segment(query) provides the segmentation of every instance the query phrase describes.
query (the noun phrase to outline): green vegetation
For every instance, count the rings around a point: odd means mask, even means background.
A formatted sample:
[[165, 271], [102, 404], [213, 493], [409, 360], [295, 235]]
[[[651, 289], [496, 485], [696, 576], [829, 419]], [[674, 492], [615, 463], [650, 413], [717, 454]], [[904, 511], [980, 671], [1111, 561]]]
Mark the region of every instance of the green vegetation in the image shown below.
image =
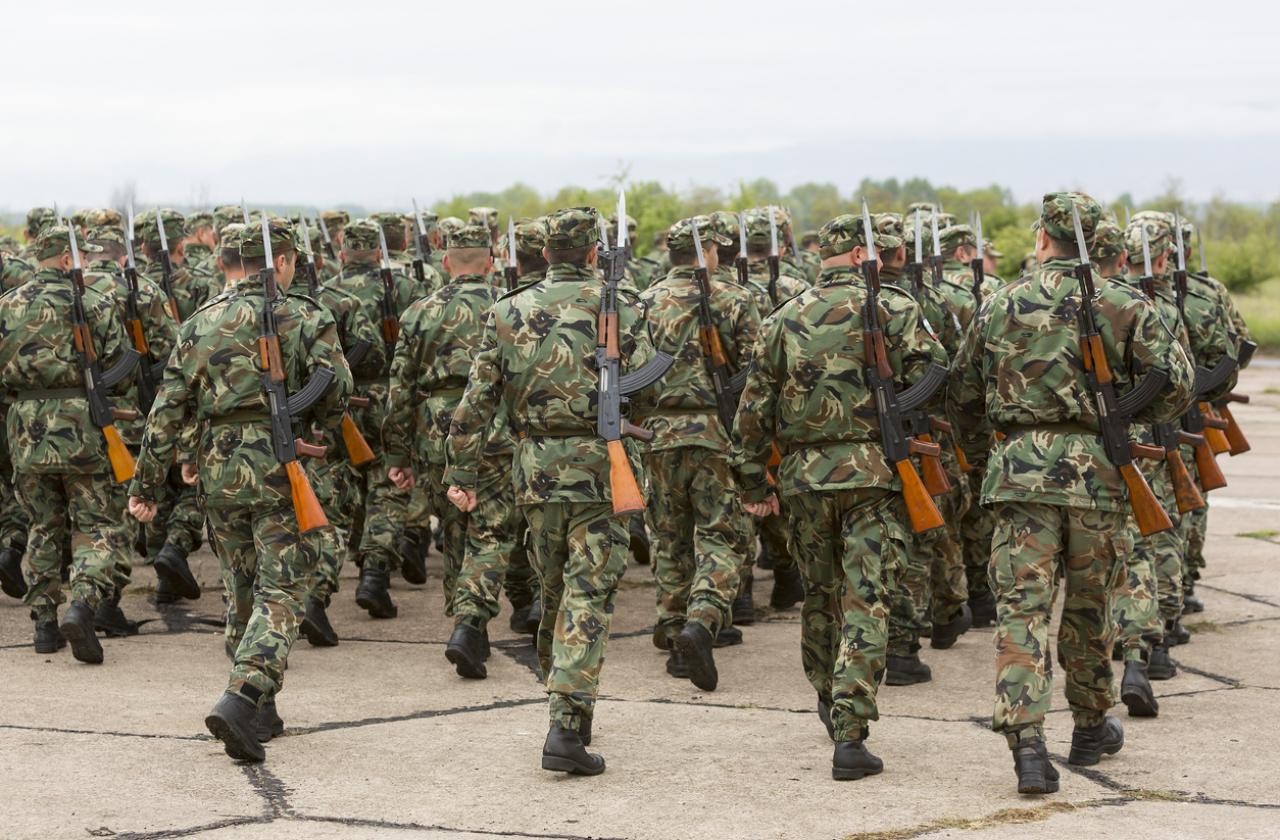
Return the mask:
[[1236, 293], [1236, 301], [1254, 339], [1265, 351], [1280, 352], [1280, 276], [1265, 282], [1243, 294]]
[[1275, 537], [1280, 536], [1280, 531], [1274, 530], [1257, 530], [1259, 531], [1245, 532], [1236, 535], [1240, 537], [1255, 539], [1269, 542], [1273, 542]]

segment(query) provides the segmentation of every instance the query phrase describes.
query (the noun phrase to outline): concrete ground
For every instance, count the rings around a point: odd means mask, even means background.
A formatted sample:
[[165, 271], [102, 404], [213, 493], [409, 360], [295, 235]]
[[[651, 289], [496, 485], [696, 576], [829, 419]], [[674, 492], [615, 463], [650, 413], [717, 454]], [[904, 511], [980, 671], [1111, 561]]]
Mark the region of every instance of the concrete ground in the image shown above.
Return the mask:
[[[447, 634], [438, 573], [422, 588], [395, 583], [400, 618], [376, 623], [355, 607], [350, 572], [331, 612], [344, 641], [334, 650], [297, 646], [279, 705], [288, 731], [270, 744], [265, 765], [234, 765], [203, 728], [203, 718], [225, 684], [216, 560], [204, 551], [194, 565], [206, 592], [198, 603], [157, 610], [150, 602], [155, 575], [141, 567], [123, 602], [128, 615], [146, 620], [139, 637], [105, 641], [106, 665], [82, 666], [68, 654], [34, 655], [26, 611], [11, 599], [0, 600], [0, 838], [317, 838], [482, 837], [583, 838], [1049, 838], [1100, 835], [1129, 838], [1280, 837], [1280, 500], [1280, 364], [1261, 359], [1244, 375], [1240, 389], [1254, 398], [1236, 414], [1254, 444], [1251, 454], [1221, 460], [1231, 485], [1213, 496], [1208, 570], [1199, 587], [1208, 609], [1189, 620], [1194, 642], [1173, 650], [1181, 674], [1156, 686], [1162, 706], [1158, 720], [1128, 719], [1126, 749], [1092, 770], [1074, 770], [1065, 763], [1072, 725], [1059, 689], [1048, 725], [1051, 752], [1063, 774], [1061, 793], [1045, 798], [1018, 797], [1004, 740], [987, 731], [993, 703], [992, 630], [972, 630], [952, 650], [923, 652], [935, 675], [930, 685], [882, 689], [882, 717], [870, 743], [887, 767], [882, 776], [840, 785], [829, 778], [830, 748], [798, 661], [798, 610], [761, 614], [742, 646], [719, 651], [720, 689], [709, 695], [667, 676], [650, 638], [654, 591], [648, 571], [632, 566], [622, 584], [592, 746], [606, 756], [609, 770], [595, 779], [570, 778], [538, 769], [547, 715], [529, 641], [507, 631], [505, 613], [493, 624], [494, 653], [485, 682], [461, 681], [442, 656]], [[757, 600], [767, 604], [770, 583], [766, 572], [756, 581]]]

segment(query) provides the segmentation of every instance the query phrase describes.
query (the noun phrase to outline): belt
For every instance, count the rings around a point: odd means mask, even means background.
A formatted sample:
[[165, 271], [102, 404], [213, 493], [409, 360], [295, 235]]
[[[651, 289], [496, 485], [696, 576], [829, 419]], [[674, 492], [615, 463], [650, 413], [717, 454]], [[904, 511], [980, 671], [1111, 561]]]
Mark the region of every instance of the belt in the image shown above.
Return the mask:
[[260, 408], [242, 408], [209, 420], [210, 427], [241, 424], [269, 422], [270, 416], [266, 411]]
[[17, 392], [13, 401], [27, 401], [51, 399], [86, 399], [86, 393], [83, 387], [67, 387], [61, 388], [33, 389]]
[[1054, 423], [1002, 426], [997, 430], [1007, 435], [1042, 431], [1058, 434], [1076, 434], [1096, 436], [1100, 434], [1099, 430], [1091, 428], [1079, 422], [1062, 422]]
[[442, 388], [438, 388], [430, 390], [420, 390], [416, 393], [420, 399], [437, 398], [452, 398], [456, 397], [460, 398], [465, 393], [465, 386], [457, 386], [459, 387]]

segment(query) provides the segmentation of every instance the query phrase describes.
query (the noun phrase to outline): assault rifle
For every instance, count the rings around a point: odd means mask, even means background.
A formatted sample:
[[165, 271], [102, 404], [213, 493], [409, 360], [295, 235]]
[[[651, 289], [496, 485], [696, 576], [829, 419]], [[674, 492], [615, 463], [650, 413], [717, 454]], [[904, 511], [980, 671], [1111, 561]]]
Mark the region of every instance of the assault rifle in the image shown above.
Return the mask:
[[107, 391], [131, 375], [139, 360], [139, 353], [130, 347], [112, 368], [104, 372], [94, 345], [83, 302], [84, 280], [75, 227], [68, 225], [69, 241], [73, 264], [71, 272], [72, 299], [71, 316], [74, 347], [78, 357], [91, 422], [100, 429], [106, 445], [107, 453], [115, 481], [120, 484], [131, 479], [135, 471], [135, 462], [114, 424], [116, 420], [129, 420], [138, 418], [138, 411], [112, 408], [107, 399]]
[[976, 255], [970, 264], [973, 274], [973, 282], [972, 291], [976, 304], [980, 307], [982, 300], [982, 288], [985, 277], [984, 272], [984, 244], [981, 218], [980, 213], [975, 213], [974, 221], [976, 240]]
[[863, 229], [867, 254], [861, 266], [867, 285], [867, 293], [861, 314], [863, 323], [864, 376], [874, 399], [881, 432], [881, 440], [886, 460], [895, 468], [902, 485], [902, 492], [914, 533], [921, 533], [944, 525], [942, 516], [910, 458], [913, 453], [936, 461], [941, 453], [937, 443], [927, 443], [908, 435], [902, 414], [922, 406], [946, 380], [947, 370], [932, 362], [918, 383], [899, 393], [893, 380], [894, 373], [887, 356], [878, 302], [880, 283], [874, 241], [875, 231], [871, 224], [869, 211], [864, 199], [863, 206]]
[[[607, 231], [602, 229], [602, 258], [604, 277], [597, 327], [597, 341], [595, 357], [598, 376], [597, 393], [597, 430], [606, 445], [610, 464], [609, 473], [610, 492], [614, 514], [627, 514], [644, 510], [645, 503], [622, 441], [624, 435], [644, 441], [652, 440], [653, 432], [628, 423], [623, 414], [627, 396], [652, 385], [664, 376], [675, 360], [671, 355], [660, 351], [642, 367], [624, 376], [620, 375], [620, 347], [618, 301], [618, 286], [623, 277], [626, 264], [626, 251], [620, 247], [609, 249]], [[619, 212], [620, 228], [625, 230], [625, 213]], [[620, 210], [624, 209], [620, 195]]]
[[696, 221], [690, 219], [697, 264], [693, 274], [698, 291], [699, 344], [706, 370], [712, 382], [719, 417], [726, 433], [731, 435], [739, 397], [745, 384], [745, 375], [741, 377], [735, 392], [728, 360], [723, 348], [710, 307], [711, 293], [708, 274]]
[[393, 356], [399, 333], [399, 320], [395, 297], [395, 285], [384, 230], [379, 225], [379, 236], [381, 260], [380, 269], [380, 276], [383, 287], [383, 292], [380, 303], [381, 325], [382, 336], [387, 348], [389, 361]]
[[518, 283], [518, 277], [514, 223], [514, 219], [509, 216], [508, 221], [507, 265], [504, 270], [504, 274], [507, 291], [514, 290]]
[[322, 214], [318, 214], [317, 219], [318, 225], [321, 233], [323, 244], [327, 257], [334, 260], [338, 259], [331, 239], [327, 224]]
[[425, 289], [427, 282], [425, 268], [428, 250], [424, 250], [425, 236], [421, 217], [417, 207], [416, 198], [413, 202], [415, 215], [414, 234], [415, 252], [412, 262], [412, 266], [415, 278], [420, 286]]
[[747, 288], [749, 272], [746, 224], [746, 211], [739, 211], [738, 215], [739, 231], [739, 253], [735, 261], [735, 267], [739, 284]]
[[773, 206], [769, 206], [765, 209], [768, 214], [770, 237], [770, 253], [767, 259], [769, 277], [767, 291], [771, 306], [777, 306], [778, 302], [777, 286], [780, 274], [780, 260], [778, 246], [778, 236]]
[[1131, 441], [1128, 427], [1133, 416], [1158, 396], [1168, 383], [1168, 371], [1158, 368], [1152, 370], [1121, 399], [1116, 395], [1113, 373], [1108, 362], [1093, 306], [1095, 290], [1088, 251], [1077, 209], [1073, 202], [1072, 213], [1080, 260], [1075, 272], [1080, 284], [1081, 302], [1079, 309], [1080, 332], [1079, 345], [1086, 381], [1094, 399], [1102, 441], [1107, 457], [1117, 468], [1127, 488], [1131, 508], [1142, 535], [1147, 536], [1172, 528], [1172, 522], [1133, 460], [1135, 456], [1156, 459], [1165, 457], [1165, 450]]
[[[1233, 456], [1249, 451], [1251, 447], [1241, 428], [1229, 408], [1229, 402], [1249, 403], [1248, 395], [1229, 393], [1214, 402], [1211, 409], [1226, 425], [1223, 431], [1227, 442], [1227, 452]], [[1237, 364], [1240, 369], [1246, 368], [1258, 346], [1255, 342], [1245, 339], [1241, 343], [1237, 356]], [[1208, 280], [1207, 259], [1201, 235], [1201, 226], [1196, 226], [1196, 243], [1200, 265], [1200, 271], [1196, 276], [1201, 279]]]
[[931, 217], [930, 221], [932, 242], [932, 254], [930, 258], [931, 282], [935, 288], [940, 287], [943, 282], [943, 268], [944, 260], [941, 250], [938, 223], [938, 212], [935, 207], [931, 212]]
[[138, 390], [140, 408], [144, 414], [149, 413], [155, 400], [157, 379], [163, 367], [153, 369], [141, 316], [139, 301], [139, 284], [131, 236], [126, 234], [124, 238], [126, 250], [126, 264], [124, 270], [126, 285], [125, 307], [126, 325], [134, 349], [139, 355], [139, 373], [136, 379]]
[[156, 220], [160, 243], [161, 287], [165, 294], [168, 306], [173, 317], [180, 325], [182, 321], [173, 289], [172, 278], [173, 271], [161, 209], [156, 208]]

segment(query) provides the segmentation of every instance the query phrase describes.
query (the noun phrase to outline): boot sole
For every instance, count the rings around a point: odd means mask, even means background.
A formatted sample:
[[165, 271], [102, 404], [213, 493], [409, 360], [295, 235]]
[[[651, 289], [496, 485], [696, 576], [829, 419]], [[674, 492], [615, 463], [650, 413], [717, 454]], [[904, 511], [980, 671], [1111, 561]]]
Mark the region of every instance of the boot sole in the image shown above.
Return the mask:
[[854, 781], [859, 780], [867, 776], [873, 776], [881, 773], [883, 769], [838, 769], [833, 767], [832, 772], [832, 779], [838, 781]]
[[[428, 581], [425, 565], [419, 567], [416, 565], [406, 564], [402, 564], [401, 571], [402, 576], [406, 582], [412, 585], [423, 585]], [[420, 572], [417, 570], [421, 568]]]
[[53, 654], [58, 652], [65, 647], [65, 642], [61, 644], [47, 645], [35, 645], [34, 649], [37, 654]]
[[1073, 747], [1068, 757], [1068, 764], [1075, 766], [1093, 766], [1099, 763], [1103, 755], [1115, 755], [1122, 749], [1123, 743], [1117, 745], [1104, 747], [1097, 750], [1080, 751]]
[[331, 639], [325, 636], [323, 632], [315, 625], [304, 618], [300, 625], [300, 631], [310, 644], [317, 647], [333, 647], [339, 645], [339, 640], [335, 637]]
[[166, 563], [155, 562], [154, 568], [158, 576], [163, 577], [174, 594], [179, 598], [184, 598], [190, 600], [198, 600], [201, 594], [201, 589], [194, 576], [184, 575], [179, 571], [171, 567]]
[[718, 684], [718, 672], [715, 665], [713, 656], [710, 650], [704, 651], [696, 644], [682, 636], [677, 636], [675, 640], [676, 647], [686, 660], [690, 680], [695, 686], [704, 691], [710, 692], [715, 690]]
[[371, 617], [377, 619], [389, 619], [397, 617], [398, 613], [398, 607], [392, 605], [389, 611], [386, 611], [371, 598], [367, 596], [357, 595], [356, 600], [357, 605], [368, 612]]
[[0, 590], [11, 597], [20, 600], [24, 598], [27, 592], [27, 588], [25, 582], [22, 578], [20, 572], [18, 577], [14, 577], [6, 570], [0, 572]]
[[467, 679], [487, 679], [487, 670], [482, 663], [475, 663], [461, 650], [447, 647], [445, 653], [446, 659], [453, 664], [458, 675]]
[[59, 630], [70, 645], [73, 656], [76, 660], [89, 664], [102, 664], [104, 659], [102, 648], [97, 642], [96, 636], [87, 637], [81, 626], [75, 623], [64, 623], [59, 626]]
[[1176, 667], [1166, 671], [1153, 671], [1149, 669], [1147, 675], [1149, 680], [1154, 681], [1166, 681], [1175, 678], [1178, 674]]
[[593, 776], [602, 774], [606, 768], [603, 763], [598, 767], [587, 765], [583, 765], [574, 760], [558, 756], [551, 756], [543, 754], [541, 763], [542, 769], [557, 772], [563, 772], [575, 775]]
[[259, 763], [265, 760], [265, 751], [255, 736], [251, 747], [229, 723], [218, 715], [210, 715], [205, 718], [206, 726], [210, 733], [224, 745], [224, 750], [228, 756], [235, 760]]
[[900, 675], [895, 675], [891, 672], [886, 674], [885, 680], [885, 684], [892, 686], [906, 686], [926, 683], [932, 681], [932, 676]]
[[1121, 699], [1128, 709], [1129, 715], [1133, 717], [1140, 717], [1153, 718], [1158, 716], [1158, 705], [1152, 693], [1136, 687], [1122, 689]]
[[1045, 779], [1037, 783], [1033, 782], [1024, 784], [1021, 781], [1018, 786], [1018, 794], [1040, 795], [1058, 792], [1060, 786], [1059, 782]]

